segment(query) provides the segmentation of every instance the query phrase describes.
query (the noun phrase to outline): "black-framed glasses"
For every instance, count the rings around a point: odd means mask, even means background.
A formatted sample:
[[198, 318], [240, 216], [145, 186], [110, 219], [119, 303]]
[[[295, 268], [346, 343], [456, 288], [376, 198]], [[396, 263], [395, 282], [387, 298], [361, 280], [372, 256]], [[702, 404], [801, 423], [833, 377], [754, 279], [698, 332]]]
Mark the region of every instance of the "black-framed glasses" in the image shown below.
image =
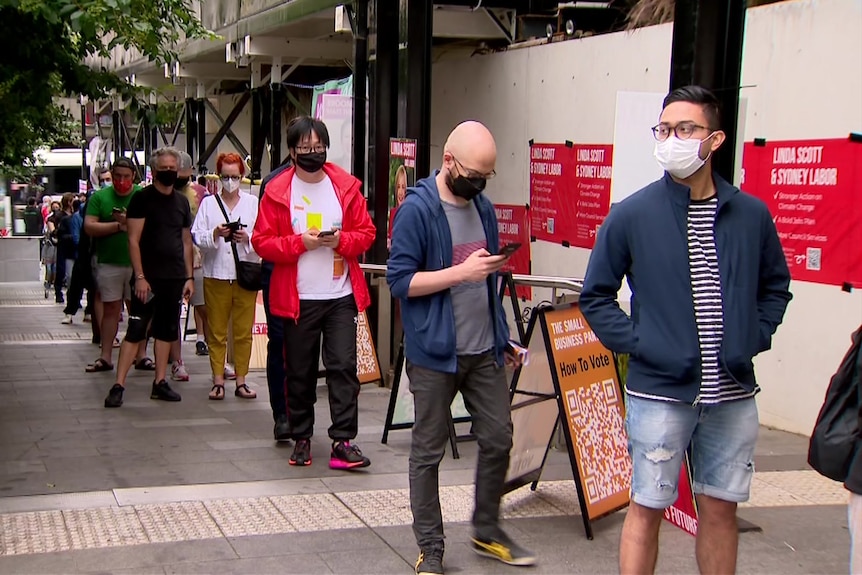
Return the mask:
[[220, 175], [220, 180], [224, 182], [229, 181], [241, 181], [242, 177], [242, 176], [238, 175], [234, 175], [230, 176], [226, 175]]
[[690, 139], [694, 135], [697, 130], [709, 130], [710, 128], [695, 123], [690, 121], [684, 121], [672, 126], [667, 123], [660, 123], [651, 129], [656, 140], [663, 141], [667, 139], [671, 134], [675, 134], [677, 138], [684, 140]]
[[326, 151], [326, 147], [322, 144], [318, 144], [313, 146], [298, 146], [295, 148], [297, 153], [299, 154], [318, 153], [322, 153]]
[[495, 170], [491, 170], [490, 172], [486, 173], [481, 173], [477, 171], [470, 169], [466, 168], [453, 154], [452, 156], [453, 160], [464, 173], [467, 178], [471, 178], [482, 179], [488, 180], [494, 178], [496, 174]]

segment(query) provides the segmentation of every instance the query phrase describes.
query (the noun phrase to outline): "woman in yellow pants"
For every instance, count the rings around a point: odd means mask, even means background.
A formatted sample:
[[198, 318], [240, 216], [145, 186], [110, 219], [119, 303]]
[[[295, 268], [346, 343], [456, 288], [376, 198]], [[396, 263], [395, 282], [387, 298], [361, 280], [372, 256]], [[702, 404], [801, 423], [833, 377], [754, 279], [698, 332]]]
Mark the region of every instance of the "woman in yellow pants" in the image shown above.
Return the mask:
[[257, 218], [258, 200], [256, 196], [240, 191], [240, 184], [246, 165], [236, 153], [219, 154], [216, 165], [221, 185], [219, 194], [205, 197], [201, 203], [192, 228], [192, 235], [201, 252], [203, 260], [204, 292], [208, 316], [209, 355], [213, 377], [213, 384], [209, 397], [214, 400], [224, 400], [225, 364], [229, 326], [232, 333], [236, 380], [235, 396], [252, 400], [257, 394], [246, 385], [252, 345], [252, 331], [257, 293], [242, 288], [237, 281], [237, 270], [233, 251], [235, 246], [239, 259], [256, 263], [259, 259], [249, 241]]

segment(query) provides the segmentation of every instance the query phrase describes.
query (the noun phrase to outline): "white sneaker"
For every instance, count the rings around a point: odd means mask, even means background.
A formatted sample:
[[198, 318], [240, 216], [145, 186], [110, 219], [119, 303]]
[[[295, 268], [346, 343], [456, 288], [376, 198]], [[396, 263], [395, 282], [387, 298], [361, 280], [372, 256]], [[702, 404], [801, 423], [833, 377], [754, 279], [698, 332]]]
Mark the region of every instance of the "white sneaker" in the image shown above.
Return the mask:
[[177, 361], [173, 362], [171, 372], [171, 379], [175, 381], [189, 381], [189, 375], [181, 359]]
[[236, 373], [233, 365], [226, 362], [223, 375], [225, 379], [230, 380], [236, 380]]
[[73, 316], [68, 314], [66, 314], [60, 323], [64, 325], [69, 325], [73, 323]]

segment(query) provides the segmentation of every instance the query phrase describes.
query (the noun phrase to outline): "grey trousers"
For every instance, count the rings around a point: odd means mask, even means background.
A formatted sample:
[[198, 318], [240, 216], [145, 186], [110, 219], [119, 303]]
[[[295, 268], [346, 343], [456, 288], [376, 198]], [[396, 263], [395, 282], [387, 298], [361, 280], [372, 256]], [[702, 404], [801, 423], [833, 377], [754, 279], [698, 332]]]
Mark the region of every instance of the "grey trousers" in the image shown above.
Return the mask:
[[451, 374], [427, 369], [407, 362], [407, 371], [414, 400], [415, 421], [412, 431], [412, 440], [409, 463], [410, 498], [413, 517], [413, 529], [418, 545], [424, 547], [442, 543], [444, 537], [442, 516], [439, 498], [438, 468], [449, 438], [447, 416], [456, 392], [461, 391], [467, 409], [472, 416], [473, 432], [477, 438], [479, 451], [475, 483], [475, 507], [472, 520], [475, 536], [482, 538], [495, 538], [498, 532], [499, 507], [512, 444], [512, 426], [510, 410], [510, 400], [505, 368], [496, 364], [493, 352], [470, 356], [459, 356], [457, 373]]

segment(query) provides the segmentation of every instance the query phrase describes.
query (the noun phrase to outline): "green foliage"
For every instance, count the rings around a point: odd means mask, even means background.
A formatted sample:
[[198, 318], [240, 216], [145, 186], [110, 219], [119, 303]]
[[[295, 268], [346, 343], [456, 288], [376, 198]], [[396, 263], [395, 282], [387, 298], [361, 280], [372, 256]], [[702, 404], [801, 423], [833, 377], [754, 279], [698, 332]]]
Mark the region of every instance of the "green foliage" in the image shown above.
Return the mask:
[[0, 111], [0, 172], [10, 173], [32, 159], [34, 150], [69, 137], [70, 114], [56, 103], [55, 97], [84, 95], [91, 98], [102, 98], [113, 92], [127, 99], [135, 95], [135, 88], [104, 68], [98, 70], [86, 66], [85, 59], [92, 56], [108, 57], [114, 47], [138, 50], [145, 58], [159, 63], [176, 60], [176, 46], [186, 38], [213, 37], [200, 23], [187, 0], [0, 0], [0, 19], [8, 32], [0, 35]]

